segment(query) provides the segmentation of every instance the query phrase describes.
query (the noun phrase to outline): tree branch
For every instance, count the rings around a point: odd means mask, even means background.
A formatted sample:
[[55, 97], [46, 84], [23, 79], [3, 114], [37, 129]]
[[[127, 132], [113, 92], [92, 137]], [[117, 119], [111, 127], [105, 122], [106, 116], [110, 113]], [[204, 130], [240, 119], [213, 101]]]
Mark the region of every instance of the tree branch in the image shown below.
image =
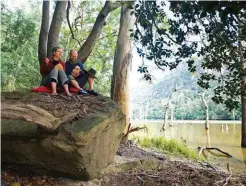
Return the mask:
[[57, 1], [55, 9], [49, 31], [48, 37], [47, 52], [47, 56], [51, 56], [52, 52], [52, 48], [58, 46], [59, 40], [59, 35], [60, 31], [64, 16], [65, 16], [65, 12], [67, 4], [67, 1]]
[[71, 26], [69, 18], [69, 14], [71, 6], [71, 2], [69, 1], [68, 0], [67, 13], [67, 20], [70, 31], [73, 39], [77, 41], [81, 48], [81, 46], [82, 46], [79, 40], [76, 38], [75, 37]]
[[168, 37], [171, 41], [177, 44], [179, 44], [179, 43], [169, 36], [169, 33], [168, 35], [164, 29], [160, 29], [156, 23], [154, 18], [152, 14], [151, 15], [150, 10], [147, 2], [146, 5], [146, 6], [148, 10], [151, 17], [152, 23], [153, 26], [153, 23], [156, 28], [159, 34], [160, 33], [161, 33]]
[[100, 35], [105, 22], [106, 18], [110, 12], [118, 8], [124, 4], [130, 3], [127, 1], [123, 1], [121, 2], [117, 1], [114, 3], [113, 3], [110, 1], [106, 1], [104, 6], [100, 12], [97, 17], [94, 25], [91, 32], [87, 38], [87, 39], [78, 52], [78, 59], [83, 63], [86, 61], [93, 49], [95, 45], [96, 41], [98, 41], [98, 39]]

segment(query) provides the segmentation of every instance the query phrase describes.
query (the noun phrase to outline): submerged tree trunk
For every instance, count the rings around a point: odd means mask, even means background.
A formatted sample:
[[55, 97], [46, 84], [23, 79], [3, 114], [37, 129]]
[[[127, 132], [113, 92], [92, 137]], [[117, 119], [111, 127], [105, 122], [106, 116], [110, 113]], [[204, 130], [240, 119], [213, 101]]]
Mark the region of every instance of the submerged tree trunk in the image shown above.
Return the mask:
[[126, 116], [126, 124], [125, 133], [127, 129], [129, 124], [130, 119], [129, 116], [130, 109], [129, 108], [129, 77], [131, 68], [132, 58], [132, 51], [131, 46], [132, 44], [130, 36], [129, 29], [133, 29], [133, 20], [131, 15], [130, 14], [131, 10], [128, 6], [130, 5], [126, 4], [122, 7], [121, 11], [120, 26], [115, 54], [114, 60], [113, 71], [113, 75], [111, 89], [111, 99], [117, 102], [121, 107], [123, 112]]
[[43, 1], [42, 14], [42, 19], [40, 32], [39, 37], [38, 53], [39, 63], [42, 63], [47, 55], [47, 43], [48, 39], [49, 25], [49, 10], [50, 2], [48, 1]]
[[167, 126], [168, 117], [169, 105], [168, 103], [166, 106], [165, 104], [165, 109], [164, 122], [162, 129], [165, 130], [166, 130]]
[[178, 88], [177, 84], [175, 88], [168, 99], [168, 101], [166, 105], [164, 107], [164, 113], [165, 111], [164, 119], [164, 123], [162, 127], [162, 130], [166, 130], [167, 126], [168, 116], [168, 111], [170, 108], [171, 104], [171, 100], [175, 92], [177, 92], [181, 87], [180, 85]]
[[171, 113], [170, 120], [170, 125], [173, 126], [174, 125], [173, 122], [174, 116], [174, 112], [173, 105], [170, 106], [171, 110], [171, 111], [170, 115]]
[[65, 16], [67, 4], [67, 1], [57, 1], [57, 2], [53, 16], [48, 36], [47, 52], [47, 56], [51, 56], [52, 52], [52, 48], [58, 46], [59, 40], [59, 35], [62, 23]]
[[208, 104], [205, 98], [205, 93], [204, 92], [200, 95], [201, 97], [201, 98], [206, 110], [206, 118], [205, 125], [205, 129], [209, 129], [209, 111]]

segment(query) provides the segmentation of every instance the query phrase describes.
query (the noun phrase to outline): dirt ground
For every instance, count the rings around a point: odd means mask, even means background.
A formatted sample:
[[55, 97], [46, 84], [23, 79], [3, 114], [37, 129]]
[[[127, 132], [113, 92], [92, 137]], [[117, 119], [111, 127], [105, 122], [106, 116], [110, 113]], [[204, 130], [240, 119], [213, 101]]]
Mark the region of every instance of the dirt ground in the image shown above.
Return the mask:
[[152, 160], [158, 162], [156, 167], [143, 167], [139, 169], [132, 168], [128, 170], [124, 170], [117, 172], [111, 172], [105, 173], [98, 178], [88, 182], [84, 182], [76, 180], [70, 180], [63, 178], [55, 178], [44, 175], [40, 176], [28, 173], [28, 175], [18, 173], [14, 171], [9, 167], [2, 167], [2, 181], [8, 184], [15, 182], [19, 182], [21, 186], [53, 185], [90, 186], [102, 185], [100, 186], [135, 186], [139, 185], [144, 186], [156, 186], [160, 185], [171, 186], [202, 186], [215, 185], [219, 186], [228, 185], [233, 185], [237, 186], [242, 185], [246, 185], [246, 175], [234, 175], [227, 171], [223, 171], [217, 167], [213, 167], [206, 163], [193, 162], [189, 160], [173, 161], [168, 158], [164, 155], [155, 153], [138, 148], [137, 146], [128, 143], [120, 145], [117, 155], [123, 157], [130, 159]]
[[82, 118], [91, 113], [94, 113], [98, 111], [105, 112], [107, 112], [107, 108], [108, 104], [113, 104], [111, 103], [110, 103], [108, 98], [102, 96], [80, 95], [73, 93], [73, 97], [69, 97], [63, 94], [59, 94], [55, 96], [51, 96], [51, 94], [45, 93], [18, 92], [2, 92], [1, 95], [1, 102], [4, 103], [10, 104], [23, 103], [32, 105], [43, 108], [44, 109], [48, 111], [53, 115], [57, 117], [61, 117], [68, 113], [72, 111], [75, 113], [78, 113], [74, 119], [75, 120], [79, 118]]

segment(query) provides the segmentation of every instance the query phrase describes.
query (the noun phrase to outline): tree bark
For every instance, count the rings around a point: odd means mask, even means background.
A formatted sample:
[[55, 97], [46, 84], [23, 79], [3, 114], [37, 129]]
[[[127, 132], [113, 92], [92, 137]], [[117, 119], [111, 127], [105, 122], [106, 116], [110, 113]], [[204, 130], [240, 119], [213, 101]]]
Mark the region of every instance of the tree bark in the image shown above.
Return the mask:
[[44, 60], [44, 59], [47, 55], [47, 43], [48, 39], [49, 25], [49, 10], [50, 2], [48, 1], [43, 1], [42, 14], [42, 19], [40, 32], [39, 37], [38, 53], [39, 63], [41, 64]]
[[[246, 147], [246, 60], [244, 57], [244, 53], [246, 52], [244, 49], [242, 41], [246, 39], [242, 37], [241, 32], [242, 34], [242, 29], [246, 23], [246, 19], [240, 17], [240, 16], [238, 17], [242, 19], [241, 20], [238, 26], [239, 28], [239, 40], [238, 42], [239, 46], [239, 50], [241, 67], [241, 71], [242, 75], [241, 80], [241, 97], [242, 115], [241, 132], [241, 145], [242, 147]], [[245, 24], [242, 24], [243, 23]]]
[[242, 112], [242, 117], [241, 132], [242, 137], [241, 140], [241, 145], [242, 147], [246, 147], [246, 96], [241, 95], [243, 96], [241, 96]]
[[47, 52], [47, 56], [51, 56], [52, 54], [52, 48], [58, 46], [59, 40], [59, 35], [62, 23], [65, 16], [67, 4], [67, 1], [57, 1], [57, 2], [53, 16], [49, 32], [48, 37]]
[[126, 116], [126, 125], [125, 132], [128, 127], [130, 119], [129, 116], [130, 109], [129, 108], [129, 77], [131, 68], [132, 58], [132, 51], [131, 47], [132, 43], [130, 36], [129, 29], [132, 29], [134, 24], [131, 14], [130, 16], [131, 9], [130, 9], [128, 4], [124, 4], [121, 10], [120, 26], [115, 53], [113, 69], [113, 75], [111, 89], [111, 99], [117, 102], [121, 107], [123, 112]]
[[98, 15], [95, 23], [91, 31], [91, 32], [85, 42], [79, 50], [78, 53], [78, 59], [82, 62], [84, 63], [87, 59], [92, 51], [95, 45], [95, 44], [99, 38], [100, 35], [106, 19], [109, 13], [114, 10], [118, 8], [124, 4], [129, 4], [129, 2], [125, 1], [112, 3], [111, 1], [106, 1], [104, 6]]

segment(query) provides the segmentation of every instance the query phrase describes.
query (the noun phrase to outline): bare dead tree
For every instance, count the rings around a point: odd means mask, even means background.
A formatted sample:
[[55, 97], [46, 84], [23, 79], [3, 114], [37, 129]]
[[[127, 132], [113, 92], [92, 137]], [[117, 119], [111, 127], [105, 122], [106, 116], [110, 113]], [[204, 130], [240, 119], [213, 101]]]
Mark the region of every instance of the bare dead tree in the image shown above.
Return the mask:
[[181, 86], [178, 87], [177, 84], [175, 89], [174, 89], [169, 97], [167, 102], [164, 107], [164, 114], [165, 112], [164, 117], [164, 123], [162, 127], [163, 130], [166, 130], [167, 126], [168, 116], [168, 111], [170, 110], [171, 106], [171, 101], [174, 94], [176, 92], [181, 89]]
[[200, 96], [203, 103], [205, 107], [206, 113], [206, 114], [205, 129], [208, 130], [209, 128], [209, 110], [208, 103], [205, 98], [205, 94], [204, 90], [201, 94], [197, 94]]

